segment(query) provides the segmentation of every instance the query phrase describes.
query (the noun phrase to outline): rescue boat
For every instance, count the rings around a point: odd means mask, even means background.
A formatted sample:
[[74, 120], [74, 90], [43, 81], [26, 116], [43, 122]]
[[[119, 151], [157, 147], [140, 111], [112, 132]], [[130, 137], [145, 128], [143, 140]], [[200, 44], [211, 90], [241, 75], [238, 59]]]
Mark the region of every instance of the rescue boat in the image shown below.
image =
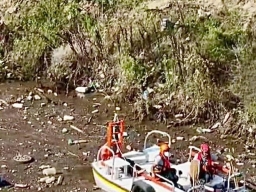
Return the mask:
[[159, 134], [168, 138], [168, 144], [171, 145], [171, 137], [168, 133], [157, 130], [154, 130], [148, 133], [145, 138], [143, 150], [141, 151], [130, 151], [122, 154], [123, 141], [126, 134], [123, 120], [119, 120], [116, 114], [114, 120], [108, 124], [107, 131], [107, 143], [98, 150], [97, 159], [91, 164], [94, 178], [96, 185], [101, 189], [107, 192], [181, 192], [188, 191], [186, 192], [195, 191], [217, 191], [228, 192], [232, 191], [241, 192], [246, 192], [245, 182], [243, 185], [232, 185], [238, 176], [243, 176], [243, 173], [235, 173], [231, 174], [231, 171], [223, 166], [215, 167], [223, 173], [214, 175], [212, 181], [203, 185], [192, 186], [190, 180], [189, 174], [191, 161], [193, 156], [201, 150], [193, 146], [189, 146], [189, 157], [187, 162], [175, 165], [172, 164], [172, 168], [176, 168], [179, 178], [178, 183], [180, 187], [175, 187], [173, 182], [158, 175], [154, 178], [151, 173], [155, 157], [159, 154], [160, 148], [158, 144], [155, 144], [151, 146], [147, 146], [148, 137], [154, 134]]

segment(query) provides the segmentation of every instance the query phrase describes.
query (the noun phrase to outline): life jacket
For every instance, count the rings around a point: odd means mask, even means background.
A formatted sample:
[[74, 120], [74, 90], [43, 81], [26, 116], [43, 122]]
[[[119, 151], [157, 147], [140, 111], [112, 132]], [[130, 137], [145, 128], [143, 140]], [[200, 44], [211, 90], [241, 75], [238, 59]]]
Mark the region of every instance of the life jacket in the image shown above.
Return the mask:
[[202, 152], [199, 152], [198, 154], [198, 158], [196, 158], [200, 161], [201, 169], [202, 167], [205, 171], [209, 171], [211, 172], [213, 171], [212, 162], [211, 155], [209, 154], [206, 160], [204, 157], [203, 159]]
[[163, 155], [161, 153], [160, 156], [162, 160], [163, 164], [163, 168], [162, 171], [164, 171], [171, 168], [171, 163], [168, 161], [170, 160]]

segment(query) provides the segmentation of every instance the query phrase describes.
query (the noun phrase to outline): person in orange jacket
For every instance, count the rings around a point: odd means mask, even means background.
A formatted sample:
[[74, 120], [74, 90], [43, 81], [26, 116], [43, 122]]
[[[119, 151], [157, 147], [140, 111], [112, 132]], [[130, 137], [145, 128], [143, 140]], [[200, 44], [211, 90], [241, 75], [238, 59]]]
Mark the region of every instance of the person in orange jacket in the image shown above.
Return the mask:
[[172, 168], [171, 169], [171, 164], [169, 160], [170, 154], [169, 149], [170, 151], [170, 146], [169, 148], [168, 144], [165, 143], [160, 146], [160, 152], [158, 156], [156, 156], [154, 164], [152, 168], [153, 168], [152, 173], [153, 171], [153, 176], [157, 176], [155, 175], [158, 174], [163, 177], [173, 182], [176, 187], [178, 187], [177, 181], [178, 183], [178, 177], [176, 174], [176, 169]]
[[210, 149], [208, 145], [209, 144], [201, 144], [200, 149], [202, 150], [196, 155], [195, 155], [194, 159], [196, 159], [200, 161], [200, 168], [199, 179], [203, 179], [206, 183], [210, 182], [214, 173], [214, 169], [213, 164], [214, 164], [211, 157]]

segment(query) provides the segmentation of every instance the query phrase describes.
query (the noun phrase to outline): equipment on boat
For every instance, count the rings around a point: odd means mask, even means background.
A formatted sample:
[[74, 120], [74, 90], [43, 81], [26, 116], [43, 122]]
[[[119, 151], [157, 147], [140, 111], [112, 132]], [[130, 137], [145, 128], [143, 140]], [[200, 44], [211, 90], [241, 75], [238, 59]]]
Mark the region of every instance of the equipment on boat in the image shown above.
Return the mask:
[[159, 154], [160, 149], [159, 145], [155, 144], [152, 146], [148, 147], [147, 144], [148, 137], [154, 134], [159, 134], [168, 138], [168, 145], [170, 146], [171, 142], [171, 138], [168, 133], [157, 130], [153, 130], [146, 135], [144, 143], [144, 147], [142, 151], [130, 151], [126, 153], [122, 153], [123, 143], [125, 132], [124, 120], [119, 120], [116, 114], [115, 115], [114, 120], [108, 124], [107, 133], [107, 142], [99, 149], [96, 160], [92, 164], [93, 175], [97, 186], [107, 192], [185, 192], [198, 191], [229, 192], [233, 191], [240, 192], [246, 192], [245, 183], [242, 185], [233, 185], [235, 177], [236, 178], [243, 175], [240, 173], [231, 173], [230, 169], [223, 166], [216, 166], [216, 169], [222, 172], [223, 176], [215, 174], [212, 180], [208, 184], [192, 186], [190, 178], [190, 168], [192, 157], [201, 150], [193, 146], [189, 147], [190, 151], [188, 161], [177, 165], [172, 165], [172, 168], [176, 169], [179, 178], [178, 183], [179, 187], [175, 187], [174, 183], [158, 174], [154, 178], [152, 175], [152, 167], [154, 164], [155, 157]]

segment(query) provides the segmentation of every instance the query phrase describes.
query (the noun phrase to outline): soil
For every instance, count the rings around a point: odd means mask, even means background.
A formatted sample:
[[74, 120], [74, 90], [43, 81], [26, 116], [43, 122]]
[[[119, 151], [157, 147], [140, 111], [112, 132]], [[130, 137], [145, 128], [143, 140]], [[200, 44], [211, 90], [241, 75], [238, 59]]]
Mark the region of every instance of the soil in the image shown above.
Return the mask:
[[[46, 89], [44, 95], [49, 99], [43, 98], [39, 100], [27, 101], [26, 98], [30, 91], [34, 91], [36, 83], [23, 83], [14, 82], [10, 83], [5, 83], [0, 85], [0, 98], [10, 104], [8, 107], [3, 103], [0, 112], [1, 168], [2, 177], [11, 184], [27, 184], [28, 188], [18, 190], [20, 191], [52, 191], [56, 192], [73, 191], [92, 191], [94, 182], [91, 171], [90, 164], [96, 156], [97, 150], [105, 141], [106, 123], [113, 118], [114, 111], [116, 106], [110, 100], [104, 99], [104, 95], [100, 93], [87, 94], [82, 98], [77, 97], [72, 93], [68, 96], [60, 94], [56, 96], [52, 93], [48, 94]], [[145, 134], [150, 130], [156, 129], [166, 131], [174, 138], [178, 136], [184, 137], [185, 141], [176, 141], [172, 146], [172, 150], [175, 156], [181, 161], [186, 161], [188, 153], [187, 148], [189, 144], [198, 146], [201, 141], [191, 142], [188, 140], [195, 135], [201, 135], [196, 132], [197, 126], [193, 126], [169, 128], [165, 125], [150, 121], [146, 121], [141, 123], [133, 120], [132, 106], [128, 105], [121, 105], [121, 109], [118, 113], [120, 118], [125, 118], [126, 130], [129, 136], [126, 141], [126, 145], [129, 144], [134, 148], [141, 148]], [[244, 147], [239, 140], [235, 141], [231, 140], [220, 140], [218, 133], [203, 134], [212, 143], [211, 145], [214, 150], [231, 146], [235, 148], [237, 154], [244, 152]], [[43, 165], [49, 165], [57, 169], [56, 181], [60, 174], [64, 177], [62, 185], [38, 183], [39, 179], [43, 177], [42, 172], [39, 167]], [[13, 157], [18, 154], [29, 155], [34, 158], [33, 162], [25, 164], [14, 162]], [[251, 167], [249, 160], [244, 160], [246, 166], [239, 167], [248, 173], [247, 175], [254, 175], [254, 171]], [[81, 139], [89, 140], [87, 143], [76, 145], [68, 145], [68, 139], [76, 140]], [[24, 101], [24, 105], [23, 109], [13, 108], [11, 104], [18, 99]], [[70, 115], [76, 118], [69, 122], [61, 120], [64, 115]], [[70, 128], [71, 124], [84, 131], [84, 135]], [[156, 142], [157, 137], [150, 138], [150, 142]], [[62, 128], [67, 128], [68, 133], [62, 133]], [[97, 108], [92, 106], [96, 103], [101, 103]], [[91, 114], [96, 108], [100, 112]], [[14, 187], [9, 190], [17, 190]], [[42, 103], [46, 103], [42, 108]]]

